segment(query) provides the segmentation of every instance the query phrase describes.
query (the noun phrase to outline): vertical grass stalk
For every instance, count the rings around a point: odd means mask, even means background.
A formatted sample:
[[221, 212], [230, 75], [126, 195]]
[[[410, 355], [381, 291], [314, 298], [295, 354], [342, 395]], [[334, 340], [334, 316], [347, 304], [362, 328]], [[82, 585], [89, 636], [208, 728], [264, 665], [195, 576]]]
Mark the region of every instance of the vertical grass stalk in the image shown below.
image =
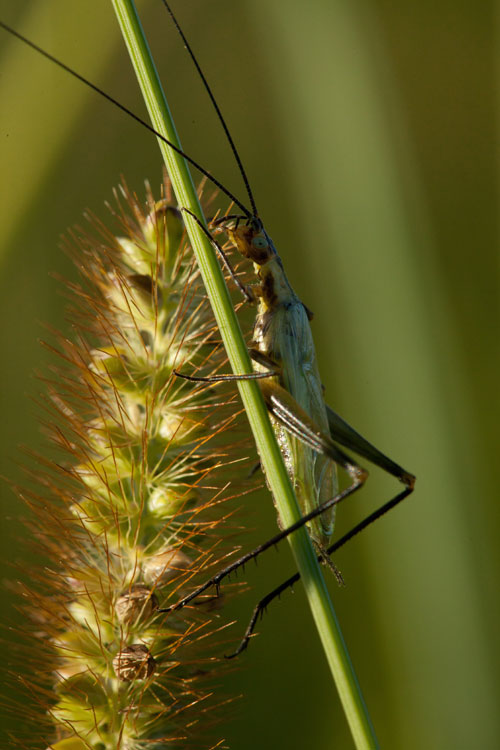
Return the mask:
[[[378, 747], [373, 728], [315, 555], [306, 530], [301, 530], [290, 537], [290, 542], [322, 643], [358, 750]], [[178, 137], [145, 37], [132, 0], [112, 0], [113, 4], [154, 128], [180, 148]], [[298, 506], [257, 385], [252, 381], [238, 383], [239, 388], [266, 475], [284, 526], [290, 526], [301, 517]], [[234, 311], [211, 245], [190, 217], [186, 217], [186, 226], [228, 355], [234, 373], [250, 372], [250, 362]], [[159, 139], [159, 144], [180, 206], [187, 208], [204, 221], [185, 160]]]

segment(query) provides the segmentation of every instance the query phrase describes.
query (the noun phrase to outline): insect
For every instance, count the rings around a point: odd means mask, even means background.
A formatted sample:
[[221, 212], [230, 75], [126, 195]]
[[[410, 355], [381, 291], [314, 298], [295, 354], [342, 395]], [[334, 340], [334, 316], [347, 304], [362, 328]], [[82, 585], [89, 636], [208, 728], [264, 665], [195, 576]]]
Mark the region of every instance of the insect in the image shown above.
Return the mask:
[[[223, 217], [215, 222], [216, 228], [224, 228], [239, 253], [252, 261], [259, 283], [251, 288], [259, 301], [253, 332], [253, 347], [250, 353], [257, 366], [259, 380], [264, 373], [275, 373], [266, 381], [260, 380], [260, 386], [274, 423], [276, 435], [300, 505], [305, 515], [324, 509], [310, 524], [313, 541], [324, 560], [329, 560], [327, 550], [334, 526], [335, 505], [360, 488], [368, 476], [366, 471], [340, 449], [334, 441], [367, 459], [398, 479], [405, 485], [404, 497], [413, 490], [415, 477], [381, 452], [352, 428], [325, 403], [310, 324], [312, 314], [295, 293], [286, 276], [282, 261], [259, 216], [247, 175], [221, 112], [186, 38], [166, 0], [162, 0], [174, 22], [207, 90], [236, 159], [253, 211], [245, 210], [243, 214]], [[349, 474], [351, 485], [339, 494], [335, 465], [342, 467]], [[222, 247], [211, 237], [218, 252], [224, 258]]]
[[[366, 472], [337, 446], [335, 441], [378, 465], [403, 482], [405, 489], [369, 518], [370, 522], [408, 495], [413, 489], [414, 477], [363, 438], [325, 404], [314, 352], [308, 312], [289, 284], [280, 259], [254, 207], [250, 212], [238, 202], [243, 214], [230, 217], [214, 226], [215, 230], [225, 229], [239, 251], [253, 262], [259, 281], [254, 290], [259, 298], [252, 351], [259, 377], [271, 373], [261, 385], [269, 410], [275, 422], [277, 435], [305, 515], [303, 522], [315, 518], [312, 533], [323, 559], [328, 555], [328, 544], [333, 528], [333, 506], [360, 488], [366, 477]], [[335, 464], [344, 468], [352, 480], [347, 489], [339, 493], [336, 482]], [[217, 582], [247, 559], [249, 555], [219, 574]], [[276, 537], [250, 554], [254, 556], [276, 542]], [[196, 596], [195, 592], [174, 606], [180, 607]], [[294, 530], [295, 526], [280, 534], [280, 538]], [[363, 529], [368, 523], [362, 522], [354, 531]]]

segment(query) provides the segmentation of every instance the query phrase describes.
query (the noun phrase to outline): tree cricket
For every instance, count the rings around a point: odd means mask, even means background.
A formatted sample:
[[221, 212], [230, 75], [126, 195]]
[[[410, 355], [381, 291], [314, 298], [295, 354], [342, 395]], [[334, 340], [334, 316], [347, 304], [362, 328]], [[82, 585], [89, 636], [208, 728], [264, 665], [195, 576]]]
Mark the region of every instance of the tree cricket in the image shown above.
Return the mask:
[[[295, 293], [287, 279], [282, 261], [259, 215], [247, 175], [219, 107], [191, 49], [167, 2], [163, 0], [208, 92], [232, 150], [251, 205], [251, 211], [207, 170], [165, 138], [144, 120], [94, 84], [3, 23], [2, 27], [115, 105], [179, 153], [227, 196], [242, 213], [226, 215], [209, 222], [210, 230], [203, 228], [248, 302], [258, 302], [250, 354], [255, 364], [255, 374], [214, 376], [207, 379], [212, 382], [253, 378], [258, 379], [293, 486], [303, 513], [302, 519], [237, 560], [190, 594], [161, 612], [180, 609], [212, 585], [218, 587], [225, 577], [302, 526], [307, 523], [320, 560], [328, 563], [330, 554], [413, 492], [415, 477], [383, 453], [351, 427], [325, 403], [310, 324], [312, 314]], [[331, 546], [336, 506], [363, 486], [369, 473], [342, 449], [351, 450], [401, 481], [405, 488], [358, 524]], [[248, 286], [241, 284], [216, 236], [219, 232], [225, 232], [240, 254], [251, 261], [258, 281]], [[295, 576], [283, 584], [258, 605], [238, 653], [246, 647], [258, 614], [266, 604], [299, 579]], [[346, 489], [338, 490], [337, 466], [346, 471], [350, 481]], [[208, 380], [180, 373], [182, 377], [195, 380]], [[335, 566], [330, 564], [337, 578], [341, 577]]]

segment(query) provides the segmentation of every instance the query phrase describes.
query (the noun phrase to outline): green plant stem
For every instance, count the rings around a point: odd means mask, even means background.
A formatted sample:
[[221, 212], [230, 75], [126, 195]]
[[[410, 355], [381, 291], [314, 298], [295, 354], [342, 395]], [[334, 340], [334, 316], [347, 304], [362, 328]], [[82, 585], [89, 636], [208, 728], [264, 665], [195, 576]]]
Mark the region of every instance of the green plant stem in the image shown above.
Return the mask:
[[[288, 538], [301, 576], [316, 625], [358, 750], [375, 749], [378, 744], [340, 629], [320, 568], [306, 529], [302, 528]], [[190, 216], [185, 214], [187, 230], [227, 353], [234, 373], [248, 373], [252, 371], [250, 360], [222, 273], [210, 242]], [[239, 381], [238, 386], [270, 488], [272, 492], [284, 527], [288, 527], [300, 519], [300, 511], [258, 386], [255, 381]], [[113, 4], [154, 128], [172, 143], [181, 148], [172, 118], [154, 63], [132, 0], [112, 0]], [[187, 208], [204, 222], [196, 191], [185, 160], [159, 138], [159, 144], [179, 206]]]

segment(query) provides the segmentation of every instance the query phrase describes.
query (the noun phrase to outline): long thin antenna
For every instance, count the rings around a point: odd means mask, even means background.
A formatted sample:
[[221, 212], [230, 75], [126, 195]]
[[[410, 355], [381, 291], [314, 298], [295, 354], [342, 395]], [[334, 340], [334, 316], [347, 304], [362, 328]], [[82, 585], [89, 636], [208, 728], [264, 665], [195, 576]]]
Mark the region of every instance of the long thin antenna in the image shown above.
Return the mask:
[[238, 166], [239, 171], [245, 186], [246, 191], [255, 217], [259, 217], [256, 205], [246, 172], [231, 134], [210, 86], [185, 35], [178, 22], [171, 8], [166, 0], [162, 1], [174, 24], [192, 60], [208, 94], [224, 132]]
[[245, 215], [250, 219], [253, 214], [218, 180], [207, 170], [157, 131], [146, 121], [95, 84], [46, 51], [11, 27], [0, 20], [0, 27], [12, 35], [17, 38], [81, 82], [125, 113], [152, 133], [185, 159], [240, 208]]

